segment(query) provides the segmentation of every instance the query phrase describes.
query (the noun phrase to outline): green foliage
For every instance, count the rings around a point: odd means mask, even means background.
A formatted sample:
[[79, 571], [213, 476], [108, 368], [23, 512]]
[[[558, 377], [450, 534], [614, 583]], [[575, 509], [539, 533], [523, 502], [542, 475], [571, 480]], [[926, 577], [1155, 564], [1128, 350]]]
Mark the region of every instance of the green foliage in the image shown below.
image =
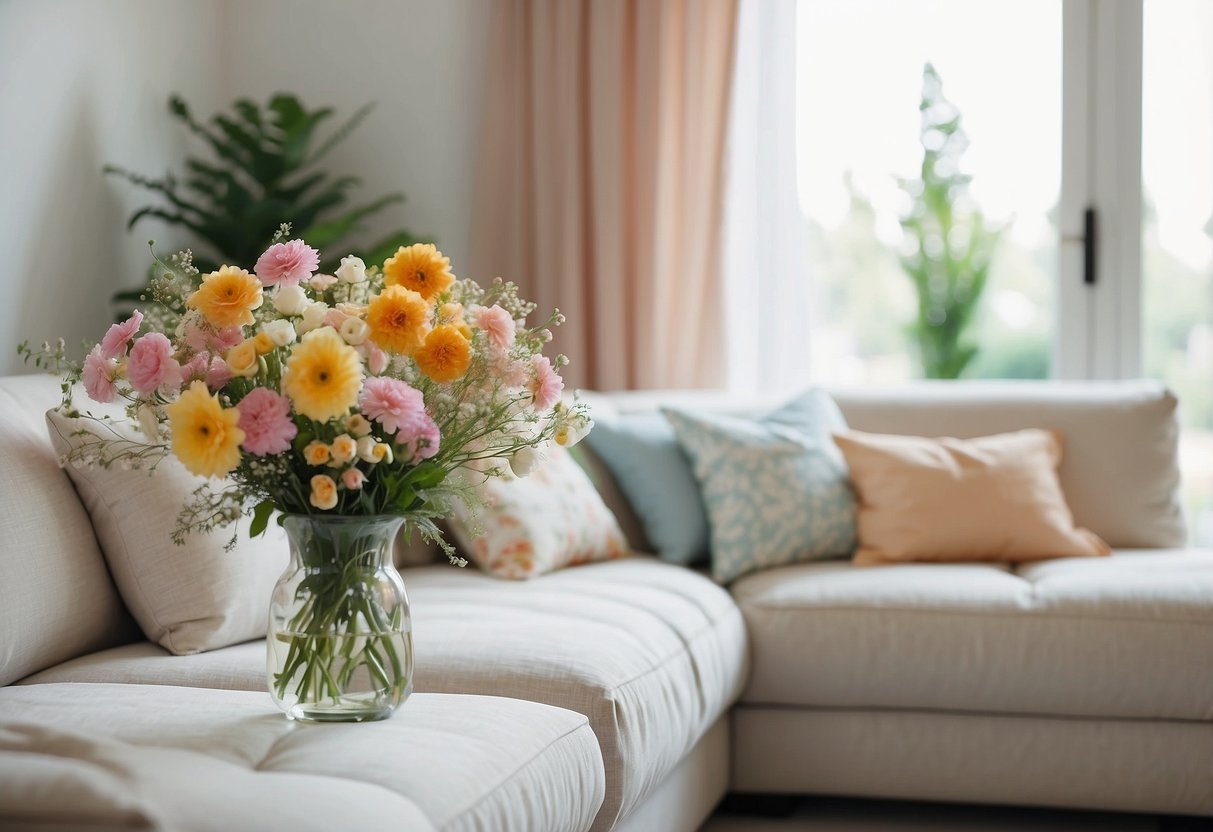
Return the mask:
[[988, 279], [991, 258], [1001, 232], [991, 227], [967, 193], [971, 177], [960, 172], [960, 159], [968, 144], [957, 108], [944, 97], [940, 77], [929, 62], [923, 69], [921, 142], [924, 150], [920, 178], [898, 182], [912, 200], [912, 210], [900, 220], [908, 244], [900, 260], [917, 293], [917, 316], [909, 330], [919, 349], [924, 373], [927, 378], [952, 379], [959, 378], [979, 351], [968, 335]]
[[[277, 94], [264, 108], [244, 98], [235, 102], [230, 113], [217, 113], [207, 125], [196, 121], [185, 101], [175, 95], [169, 99], [169, 112], [205, 143], [213, 158], [186, 158], [185, 174], [151, 178], [113, 166], [103, 169], [155, 194], [161, 203], [140, 208], [129, 218], [128, 229], [147, 216], [188, 228], [208, 249], [196, 254], [195, 262], [204, 273], [224, 262], [250, 269], [281, 223], [288, 222], [301, 233], [297, 236], [335, 258], [320, 265], [323, 271], [333, 271], [340, 256], [355, 252], [369, 263], [380, 263], [400, 246], [420, 241], [408, 231], [399, 230], [370, 245], [355, 247], [344, 240], [363, 228], [362, 222], [390, 205], [404, 201], [401, 193], [390, 193], [364, 203], [349, 206], [351, 191], [361, 183], [355, 176], [332, 177], [314, 167], [367, 117], [373, 105], [364, 105], [316, 147], [317, 128], [334, 113], [331, 107], [308, 111], [293, 95]], [[143, 290], [116, 295], [117, 300], [136, 300]]]

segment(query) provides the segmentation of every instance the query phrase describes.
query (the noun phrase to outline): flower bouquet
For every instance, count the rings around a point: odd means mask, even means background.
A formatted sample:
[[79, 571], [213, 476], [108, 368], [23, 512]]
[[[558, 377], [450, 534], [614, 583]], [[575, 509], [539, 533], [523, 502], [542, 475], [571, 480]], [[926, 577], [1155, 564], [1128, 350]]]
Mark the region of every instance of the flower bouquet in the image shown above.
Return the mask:
[[536, 307], [520, 298], [516, 286], [499, 278], [487, 287], [452, 275], [448, 259], [431, 244], [402, 247], [379, 268], [346, 256], [334, 275], [318, 274], [319, 254], [283, 228], [251, 272], [232, 265], [200, 276], [187, 251], [157, 262], [146, 308], [112, 327], [80, 364], [66, 359], [62, 343], [22, 353], [64, 376], [63, 414], [106, 422], [114, 417], [79, 412], [71, 397], [79, 382], [96, 403], [123, 403], [140, 434], [83, 431], [64, 463], [153, 468], [170, 453], [190, 472], [209, 479], [182, 507], [173, 539], [230, 525], [250, 514], [249, 534], [261, 534], [275, 513], [287, 532], [293, 559], [271, 598], [267, 661], [270, 693], [289, 717], [315, 720], [361, 720], [387, 717], [412, 690], [411, 630], [403, 585], [391, 562], [391, 546], [402, 523], [441, 546], [453, 563], [464, 565], [434, 522], [452, 513], [456, 499], [473, 506], [476, 477], [526, 473], [548, 442], [572, 445], [592, 424], [583, 403], [562, 401], [561, 356], [542, 355], [561, 314], [530, 327], [525, 323]]

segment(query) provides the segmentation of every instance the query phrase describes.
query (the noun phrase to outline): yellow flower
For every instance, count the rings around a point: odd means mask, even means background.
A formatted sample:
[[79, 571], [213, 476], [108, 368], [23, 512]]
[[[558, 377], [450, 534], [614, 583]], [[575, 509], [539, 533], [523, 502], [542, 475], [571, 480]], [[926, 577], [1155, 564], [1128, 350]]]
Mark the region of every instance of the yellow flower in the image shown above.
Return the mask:
[[246, 435], [238, 426], [239, 412], [234, 408], [223, 409], [216, 396], [210, 394], [204, 381], [196, 380], [177, 400], [166, 407], [172, 439], [172, 450], [187, 470], [199, 476], [222, 478], [239, 466], [241, 456], [239, 446]]
[[266, 332], [262, 331], [257, 334], [252, 340], [257, 354], [262, 355], [272, 351], [276, 346], [272, 338]]
[[251, 311], [260, 307], [263, 301], [262, 286], [257, 277], [242, 269], [225, 265], [218, 271], [205, 274], [200, 288], [191, 295], [187, 302], [189, 308], [199, 310], [211, 325], [220, 329], [235, 326], [252, 325], [255, 321]]
[[371, 301], [367, 314], [367, 322], [370, 327], [372, 339], [384, 350], [409, 355], [423, 343], [429, 326], [429, 308], [422, 296], [416, 292], [401, 286], [390, 286]]
[[327, 444], [318, 440], [314, 440], [307, 445], [304, 449], [304, 455], [305, 459], [309, 465], [316, 466], [323, 465], [329, 461], [331, 454], [331, 450]]
[[313, 506], [322, 510], [328, 510], [335, 507], [338, 500], [336, 483], [332, 478], [326, 475], [321, 474], [311, 477], [311, 492], [309, 501]]
[[426, 338], [423, 345], [413, 356], [422, 373], [437, 382], [448, 382], [460, 377], [467, 371], [471, 358], [470, 343], [454, 324], [443, 324], [433, 329]]
[[362, 365], [357, 351], [345, 343], [332, 327], [323, 327], [308, 333], [299, 343], [292, 347], [291, 355], [287, 362], [283, 390], [292, 401], [295, 410], [310, 419], [322, 421], [345, 415], [356, 404], [362, 385]]
[[251, 377], [257, 374], [260, 368], [260, 363], [254, 339], [248, 339], [229, 350], [225, 356], [225, 361], [234, 376], [241, 377]]
[[385, 286], [400, 285], [417, 292], [428, 302], [432, 302], [450, 287], [455, 279], [450, 270], [449, 258], [445, 257], [433, 244], [420, 243], [401, 248], [384, 263], [383, 272]]

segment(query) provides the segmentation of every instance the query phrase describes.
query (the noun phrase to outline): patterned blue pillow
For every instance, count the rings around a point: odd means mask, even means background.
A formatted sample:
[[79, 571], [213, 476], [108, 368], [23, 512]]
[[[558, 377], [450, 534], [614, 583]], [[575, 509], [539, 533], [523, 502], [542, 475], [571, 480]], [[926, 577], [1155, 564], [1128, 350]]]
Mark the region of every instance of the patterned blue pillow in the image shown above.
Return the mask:
[[856, 506], [844, 460], [831, 439], [831, 432], [847, 429], [835, 403], [822, 391], [813, 388], [759, 421], [664, 410], [693, 466], [709, 518], [712, 573], [716, 580], [725, 584], [744, 574], [789, 563], [849, 556], [855, 545]]

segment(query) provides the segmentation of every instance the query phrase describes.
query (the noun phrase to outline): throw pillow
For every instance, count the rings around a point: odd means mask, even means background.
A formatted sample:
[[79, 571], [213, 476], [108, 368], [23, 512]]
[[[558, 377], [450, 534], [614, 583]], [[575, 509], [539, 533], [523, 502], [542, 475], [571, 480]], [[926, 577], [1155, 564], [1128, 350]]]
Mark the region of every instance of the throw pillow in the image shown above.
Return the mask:
[[622, 531], [587, 476], [564, 448], [553, 446], [545, 460], [527, 478], [491, 477], [476, 488], [485, 505], [476, 517], [484, 532], [474, 537], [467, 509], [461, 506], [450, 520], [450, 528], [462, 551], [483, 569], [499, 577], [515, 579], [532, 578], [563, 567], [626, 556], [628, 550]]
[[855, 504], [841, 456], [830, 439], [830, 433], [846, 424], [833, 401], [822, 391], [813, 388], [762, 420], [698, 415], [672, 410], [664, 411], [690, 459], [699, 482], [710, 525], [711, 569], [713, 577], [722, 584], [753, 571], [796, 562], [848, 556], [853, 549], [855, 534]]
[[[171, 454], [159, 463], [155, 472], [68, 466], [67, 471], [88, 514], [111, 573], [124, 602], [148, 639], [179, 655], [202, 652], [266, 636], [270, 592], [289, 561], [289, 549], [283, 529], [272, 523], [263, 537], [250, 540], [247, 535], [248, 518], [239, 521], [237, 549], [224, 551], [232, 529], [222, 529], [210, 534], [192, 533], [181, 547], [171, 541], [178, 514], [188, 497], [204, 480], [189, 473]], [[46, 416], [51, 440], [59, 457], [109, 428], [91, 420], [70, 418], [52, 409]], [[117, 429], [137, 439], [133, 428], [118, 424]]]
[[1056, 475], [1062, 456], [1062, 437], [1059, 432], [1032, 429], [972, 439], [930, 438], [849, 432], [834, 436], [846, 459], [859, 502], [859, 547], [853, 561], [862, 565], [916, 561], [943, 562], [977, 560], [1027, 561], [1054, 557], [1107, 555], [1111, 549], [1092, 532], [1076, 527]]
[[606, 466], [640, 519], [646, 536], [663, 560], [684, 565], [707, 559], [709, 538], [708, 521], [699, 488], [688, 457], [679, 444], [673, 427], [663, 414], [653, 412], [598, 420], [585, 441]]

